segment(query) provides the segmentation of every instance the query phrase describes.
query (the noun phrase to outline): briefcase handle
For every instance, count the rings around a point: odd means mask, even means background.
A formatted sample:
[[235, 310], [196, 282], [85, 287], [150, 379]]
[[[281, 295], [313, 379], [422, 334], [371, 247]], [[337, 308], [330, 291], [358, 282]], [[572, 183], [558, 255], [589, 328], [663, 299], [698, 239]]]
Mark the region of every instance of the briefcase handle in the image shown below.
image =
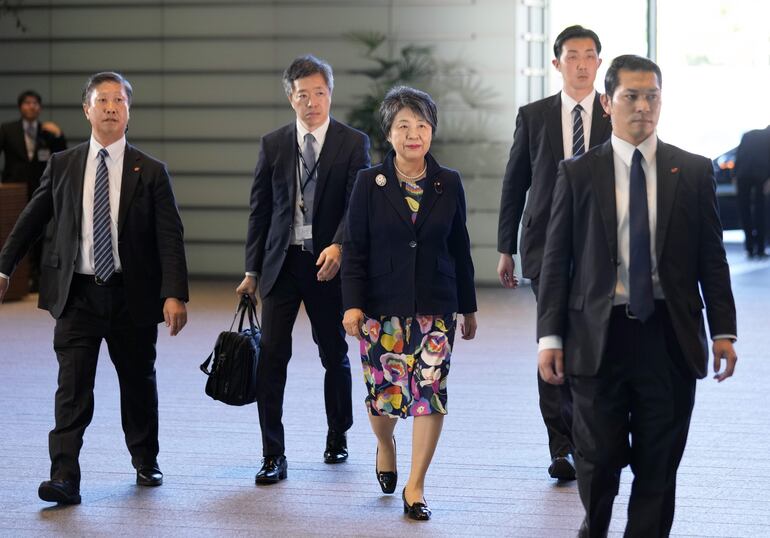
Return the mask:
[[[249, 294], [243, 294], [237, 307], [229, 329], [231, 333], [239, 314], [241, 314], [238, 329], [238, 333], [242, 332], [245, 315], [247, 314], [252, 335], [255, 334], [255, 330], [259, 329], [261, 333], [261, 328], [258, 317], [256, 313], [256, 305]], [[214, 350], [200, 366], [201, 371], [208, 376], [212, 375], [210, 374], [209, 365], [213, 359]]]
[[243, 331], [244, 318], [248, 315], [249, 326], [251, 330], [252, 334], [254, 334], [256, 329], [262, 330], [259, 321], [256, 311], [256, 306], [251, 296], [243, 293], [230, 329], [231, 331], [235, 321], [235, 317], [237, 317], [240, 312], [240, 319], [238, 327], [238, 333]]

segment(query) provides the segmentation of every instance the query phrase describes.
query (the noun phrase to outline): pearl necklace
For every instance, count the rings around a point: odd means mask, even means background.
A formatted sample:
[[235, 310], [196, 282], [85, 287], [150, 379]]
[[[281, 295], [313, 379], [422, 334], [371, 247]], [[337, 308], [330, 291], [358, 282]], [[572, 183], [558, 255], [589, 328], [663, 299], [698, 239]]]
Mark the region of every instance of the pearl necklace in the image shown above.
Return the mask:
[[395, 159], [394, 159], [393, 163], [396, 171], [405, 179], [412, 182], [418, 180], [424, 176], [427, 170], [427, 160], [423, 169], [415, 176], [409, 176], [400, 170], [396, 164]]

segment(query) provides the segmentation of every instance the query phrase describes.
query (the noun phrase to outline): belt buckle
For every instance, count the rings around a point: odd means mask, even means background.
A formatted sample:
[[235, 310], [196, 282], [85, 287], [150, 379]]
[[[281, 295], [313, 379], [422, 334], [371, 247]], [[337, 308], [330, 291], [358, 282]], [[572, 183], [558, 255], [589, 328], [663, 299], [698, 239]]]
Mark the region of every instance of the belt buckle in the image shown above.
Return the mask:
[[632, 313], [630, 309], [630, 304], [626, 302], [625, 307], [625, 312], [626, 316], [628, 319], [637, 320], [638, 318], [634, 315]]
[[107, 281], [102, 280], [101, 278], [96, 275], [94, 275], [94, 281], [96, 285], [101, 286], [107, 286]]

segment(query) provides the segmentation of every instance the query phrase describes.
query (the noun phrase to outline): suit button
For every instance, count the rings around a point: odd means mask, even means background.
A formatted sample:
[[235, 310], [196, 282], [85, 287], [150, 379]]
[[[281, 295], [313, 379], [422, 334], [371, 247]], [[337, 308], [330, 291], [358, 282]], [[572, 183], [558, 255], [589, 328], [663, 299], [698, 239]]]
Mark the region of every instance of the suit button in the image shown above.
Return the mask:
[[411, 248], [415, 248], [417, 246], [417, 242], [415, 241], [410, 241], [409, 245]]

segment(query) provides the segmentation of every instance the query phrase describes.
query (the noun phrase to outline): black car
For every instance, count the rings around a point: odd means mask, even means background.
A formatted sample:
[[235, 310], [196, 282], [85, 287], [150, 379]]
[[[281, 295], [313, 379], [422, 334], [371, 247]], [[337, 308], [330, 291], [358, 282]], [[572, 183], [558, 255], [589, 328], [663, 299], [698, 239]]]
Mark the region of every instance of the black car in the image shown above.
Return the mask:
[[741, 229], [740, 217], [738, 209], [736, 184], [735, 175], [735, 159], [737, 151], [737, 146], [720, 155], [712, 160], [717, 186], [717, 198], [722, 225], [724, 230]]

